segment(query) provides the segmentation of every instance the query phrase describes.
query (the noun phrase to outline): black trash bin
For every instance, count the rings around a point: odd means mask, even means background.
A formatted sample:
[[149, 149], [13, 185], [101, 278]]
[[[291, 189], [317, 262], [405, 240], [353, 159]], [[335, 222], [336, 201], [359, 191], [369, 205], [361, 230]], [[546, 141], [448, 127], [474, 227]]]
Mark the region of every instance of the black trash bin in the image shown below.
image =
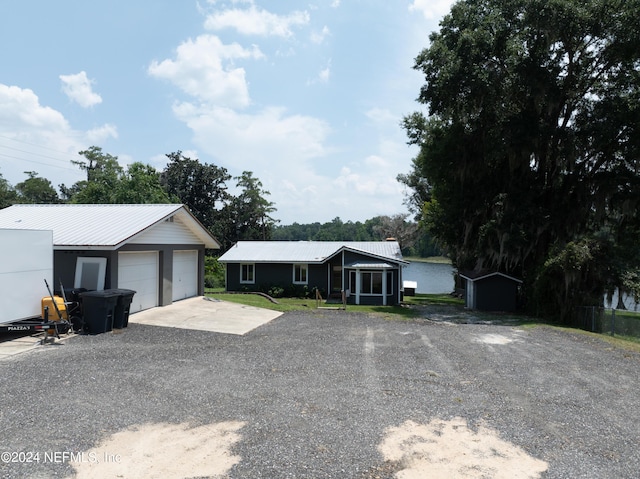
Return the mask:
[[133, 297], [136, 291], [127, 289], [116, 289], [111, 291], [117, 292], [118, 296], [117, 303], [115, 309], [113, 324], [113, 328], [118, 329], [124, 328], [128, 326], [129, 312]]
[[91, 334], [98, 334], [110, 331], [112, 330], [116, 307], [119, 294], [113, 290], [103, 290], [101, 291], [89, 291], [80, 293], [83, 315], [85, 331]]

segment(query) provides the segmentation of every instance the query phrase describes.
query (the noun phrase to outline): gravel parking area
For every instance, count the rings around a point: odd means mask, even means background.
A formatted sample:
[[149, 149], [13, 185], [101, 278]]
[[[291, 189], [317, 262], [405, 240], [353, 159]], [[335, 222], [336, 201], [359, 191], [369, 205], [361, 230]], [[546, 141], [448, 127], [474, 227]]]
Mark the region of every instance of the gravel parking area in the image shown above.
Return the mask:
[[123, 332], [73, 338], [57, 345], [48, 345], [0, 362], [0, 478], [107, 477], [351, 478], [355, 479], [428, 477], [497, 478], [637, 478], [640, 470], [640, 421], [638, 393], [640, 389], [640, 354], [618, 349], [595, 337], [547, 328], [454, 323], [424, 320], [398, 321], [346, 311], [314, 310], [285, 314], [243, 336], [132, 324]]

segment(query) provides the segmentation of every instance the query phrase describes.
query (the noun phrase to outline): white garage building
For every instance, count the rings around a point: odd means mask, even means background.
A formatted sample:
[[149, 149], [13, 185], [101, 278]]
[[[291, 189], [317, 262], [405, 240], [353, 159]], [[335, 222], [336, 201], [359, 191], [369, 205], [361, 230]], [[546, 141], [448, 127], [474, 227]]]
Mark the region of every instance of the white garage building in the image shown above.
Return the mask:
[[130, 289], [136, 291], [131, 306], [131, 312], [170, 304], [174, 301], [204, 294], [204, 258], [206, 249], [220, 249], [220, 244], [182, 204], [145, 204], [141, 205], [16, 205], [0, 210], [0, 228], [40, 230], [51, 230], [53, 234], [54, 264], [54, 284], [57, 291], [61, 283], [67, 292], [75, 288], [96, 289]]

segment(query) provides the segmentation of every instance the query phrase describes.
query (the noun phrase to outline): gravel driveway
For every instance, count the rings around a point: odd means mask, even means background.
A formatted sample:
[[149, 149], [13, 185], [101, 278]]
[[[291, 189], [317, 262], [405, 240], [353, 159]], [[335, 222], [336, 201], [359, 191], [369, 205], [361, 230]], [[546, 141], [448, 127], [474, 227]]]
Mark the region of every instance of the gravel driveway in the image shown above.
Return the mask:
[[7, 478], [98, 477], [353, 478], [468, 477], [637, 478], [640, 470], [640, 355], [613, 347], [599, 338], [543, 327], [529, 328], [480, 324], [456, 324], [426, 320], [396, 321], [352, 312], [312, 310], [285, 314], [243, 336], [131, 324], [124, 332], [78, 337], [0, 361], [0, 477]]

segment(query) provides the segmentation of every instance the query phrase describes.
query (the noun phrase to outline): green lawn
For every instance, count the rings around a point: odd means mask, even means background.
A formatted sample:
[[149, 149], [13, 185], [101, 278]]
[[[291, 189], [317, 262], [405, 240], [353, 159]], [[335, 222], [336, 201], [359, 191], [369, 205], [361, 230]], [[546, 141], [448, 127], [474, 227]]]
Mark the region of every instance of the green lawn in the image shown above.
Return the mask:
[[403, 259], [407, 261], [413, 262], [417, 262], [436, 263], [451, 264], [450, 258], [443, 256], [434, 256], [430, 257], [404, 257]]
[[[226, 301], [283, 312], [292, 311], [301, 311], [319, 308], [338, 308], [340, 304], [329, 304], [306, 298], [277, 298], [275, 303], [263, 296], [256, 294], [248, 294], [228, 293], [218, 290], [207, 290], [206, 296]], [[390, 317], [405, 318], [419, 317], [419, 312], [415, 309], [411, 309], [411, 305], [419, 306], [424, 304], [453, 305], [463, 306], [464, 302], [460, 299], [454, 298], [447, 294], [431, 295], [420, 294], [413, 297], [405, 297], [405, 306], [373, 306], [347, 305], [347, 311], [374, 313]]]

